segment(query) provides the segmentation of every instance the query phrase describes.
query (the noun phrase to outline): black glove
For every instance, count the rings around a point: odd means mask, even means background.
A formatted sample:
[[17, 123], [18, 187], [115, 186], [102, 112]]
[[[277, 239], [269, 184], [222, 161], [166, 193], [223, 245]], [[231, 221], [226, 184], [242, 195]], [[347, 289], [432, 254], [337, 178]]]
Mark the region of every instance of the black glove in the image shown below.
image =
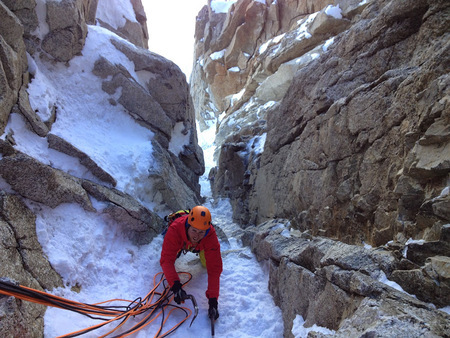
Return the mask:
[[175, 281], [171, 289], [174, 295], [174, 299], [177, 304], [178, 304], [184, 303], [184, 299], [185, 301], [187, 295], [185, 291], [182, 289], [182, 285], [180, 281]]
[[208, 301], [209, 305], [208, 316], [210, 318], [214, 318], [212, 319], [216, 320], [219, 318], [218, 305], [218, 303], [217, 298], [210, 298]]

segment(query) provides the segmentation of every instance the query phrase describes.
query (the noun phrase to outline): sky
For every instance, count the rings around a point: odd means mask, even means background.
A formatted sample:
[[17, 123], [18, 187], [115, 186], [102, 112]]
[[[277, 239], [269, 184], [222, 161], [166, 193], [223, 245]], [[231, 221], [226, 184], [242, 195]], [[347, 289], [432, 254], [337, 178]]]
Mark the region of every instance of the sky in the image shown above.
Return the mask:
[[[201, 9], [209, 2], [206, 0], [172, 0], [168, 1], [156, 0], [142, 0], [147, 16], [147, 25], [149, 33], [149, 50], [159, 54], [167, 58], [177, 64], [186, 75], [188, 83], [192, 69], [194, 49], [194, 41], [196, 17]], [[212, 10], [217, 13], [226, 13], [231, 5], [238, 0], [211, 0], [211, 6]]]
[[207, 4], [207, 0], [172, 0], [168, 1], [156, 0], [142, 0], [147, 16], [147, 25], [149, 33], [149, 50], [161, 55], [176, 63], [187, 76], [188, 82], [191, 71], [193, 62], [193, 54], [194, 38], [196, 17], [203, 6]]

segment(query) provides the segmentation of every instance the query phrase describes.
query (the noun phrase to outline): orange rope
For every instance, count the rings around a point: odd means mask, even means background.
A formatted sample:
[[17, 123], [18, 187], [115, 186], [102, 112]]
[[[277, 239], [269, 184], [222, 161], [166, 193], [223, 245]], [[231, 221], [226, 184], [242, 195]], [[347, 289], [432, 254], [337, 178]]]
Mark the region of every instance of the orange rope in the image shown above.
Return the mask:
[[[88, 316], [95, 319], [99, 319], [103, 320], [101, 323], [70, 333], [57, 337], [60, 338], [78, 336], [112, 323], [121, 319], [121, 322], [101, 337], [106, 337], [112, 334], [125, 325], [129, 318], [144, 314], [146, 315], [129, 330], [115, 337], [126, 337], [137, 332], [152, 323], [163, 314], [169, 305], [175, 307], [168, 312], [154, 337], [164, 337], [174, 331], [193, 315], [191, 309], [171, 304], [173, 296], [169, 297], [170, 290], [161, 271], [154, 276], [153, 281], [154, 286], [146, 296], [142, 299], [133, 301], [121, 299], [113, 299], [93, 304], [87, 304], [74, 301], [20, 285], [16, 285], [6, 282], [0, 280], [0, 294], [44, 305], [77, 312]], [[162, 334], [160, 333], [171, 315], [176, 310], [181, 310], [185, 313], [186, 317]], [[109, 303], [115, 303], [117, 302], [126, 303], [128, 306], [100, 306]], [[178, 273], [187, 276], [187, 281], [184, 285], [188, 284], [192, 277], [191, 273], [183, 272]], [[156, 291], [161, 287], [164, 291]]]

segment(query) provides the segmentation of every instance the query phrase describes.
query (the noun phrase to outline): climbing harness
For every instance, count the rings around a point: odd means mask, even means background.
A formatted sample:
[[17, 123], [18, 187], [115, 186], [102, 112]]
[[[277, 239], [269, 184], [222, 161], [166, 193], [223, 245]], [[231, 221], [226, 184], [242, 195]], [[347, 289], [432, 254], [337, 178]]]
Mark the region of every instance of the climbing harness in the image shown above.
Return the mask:
[[[118, 323], [114, 328], [100, 337], [112, 337], [116, 338], [129, 336], [137, 332], [160, 317], [161, 321], [160, 326], [154, 337], [165, 337], [172, 333], [182, 325], [192, 314], [192, 310], [188, 308], [172, 304], [173, 294], [162, 272], [158, 272], [153, 278], [154, 288], [143, 298], [138, 298], [132, 301], [120, 299], [114, 299], [94, 304], [89, 304], [76, 302], [41, 291], [30, 288], [13, 283], [4, 279], [0, 279], [0, 294], [48, 306], [64, 309], [82, 314], [93, 319], [102, 320], [103, 322], [84, 329], [61, 336], [58, 338], [66, 338], [79, 336], [114, 322]], [[185, 318], [162, 334], [163, 328], [171, 314], [177, 310], [185, 314]], [[122, 332], [118, 332], [119, 327], [124, 329], [126, 321], [137, 316], [141, 316], [141, 320], [136, 324], [130, 328]], [[198, 307], [194, 295], [187, 295], [185, 299], [190, 299], [194, 308], [194, 315], [190, 324], [191, 326], [198, 314]], [[182, 285], [186, 285], [192, 279], [192, 275], [187, 272], [180, 272], [178, 274], [188, 276], [187, 281]], [[109, 303], [117, 303], [125, 305], [104, 305]]]

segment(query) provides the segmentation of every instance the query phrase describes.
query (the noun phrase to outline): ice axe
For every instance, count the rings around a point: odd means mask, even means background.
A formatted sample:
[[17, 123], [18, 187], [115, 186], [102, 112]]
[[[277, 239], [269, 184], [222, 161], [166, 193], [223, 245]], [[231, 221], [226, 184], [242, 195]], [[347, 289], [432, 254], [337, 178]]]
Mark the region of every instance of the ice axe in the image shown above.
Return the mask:
[[209, 315], [211, 326], [211, 336], [214, 337], [215, 333], [215, 331], [214, 324], [217, 312], [218, 311], [214, 308], [211, 308], [209, 311]]
[[196, 300], [194, 296], [192, 295], [187, 295], [186, 294], [185, 299], [189, 299], [191, 300], [194, 307], [195, 313], [193, 318], [190, 324], [190, 328], [192, 324], [196, 318], [198, 314], [198, 308]]

